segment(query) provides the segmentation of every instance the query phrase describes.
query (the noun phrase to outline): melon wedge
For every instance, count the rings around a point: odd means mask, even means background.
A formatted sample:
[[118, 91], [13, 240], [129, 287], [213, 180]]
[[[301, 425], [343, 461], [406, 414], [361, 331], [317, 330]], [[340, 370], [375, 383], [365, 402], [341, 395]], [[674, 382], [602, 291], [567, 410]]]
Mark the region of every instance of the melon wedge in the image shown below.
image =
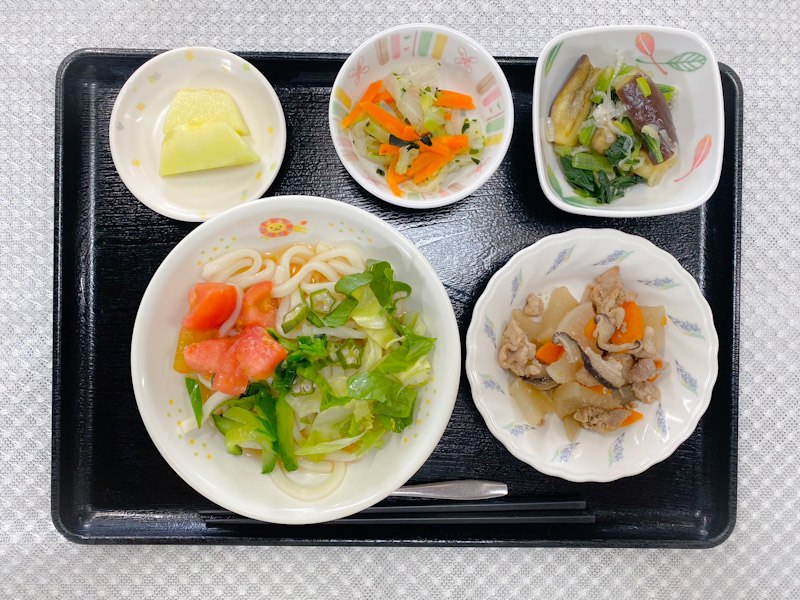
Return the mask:
[[178, 125], [167, 134], [162, 144], [159, 171], [160, 176], [167, 176], [204, 170], [248, 164], [258, 161], [259, 158], [229, 123], [217, 120], [194, 125]]
[[218, 120], [226, 122], [240, 135], [250, 135], [250, 131], [233, 97], [223, 90], [215, 89], [197, 89], [185, 88], [177, 91], [169, 106], [163, 129], [163, 133], [167, 134], [175, 128], [182, 125], [198, 124], [209, 121]]

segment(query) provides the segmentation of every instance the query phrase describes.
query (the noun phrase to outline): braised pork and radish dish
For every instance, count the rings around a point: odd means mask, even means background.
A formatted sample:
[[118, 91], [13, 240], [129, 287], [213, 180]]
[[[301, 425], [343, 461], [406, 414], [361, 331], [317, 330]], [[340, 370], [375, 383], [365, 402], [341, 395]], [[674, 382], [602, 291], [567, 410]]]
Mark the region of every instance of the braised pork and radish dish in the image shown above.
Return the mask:
[[589, 282], [579, 300], [564, 286], [550, 291], [547, 303], [537, 293], [527, 296], [524, 306], [513, 310], [502, 337], [498, 355], [499, 364], [515, 376], [509, 392], [530, 425], [541, 425], [549, 414], [554, 413], [563, 423], [568, 437], [572, 441], [581, 429], [604, 433], [612, 432], [632, 424], [643, 417], [635, 408], [641, 403], [654, 403], [662, 397], [656, 381], [669, 365], [662, 359], [665, 336], [666, 314], [663, 306], [644, 306], [637, 303], [638, 295], [624, 287], [619, 267], [615, 266]]

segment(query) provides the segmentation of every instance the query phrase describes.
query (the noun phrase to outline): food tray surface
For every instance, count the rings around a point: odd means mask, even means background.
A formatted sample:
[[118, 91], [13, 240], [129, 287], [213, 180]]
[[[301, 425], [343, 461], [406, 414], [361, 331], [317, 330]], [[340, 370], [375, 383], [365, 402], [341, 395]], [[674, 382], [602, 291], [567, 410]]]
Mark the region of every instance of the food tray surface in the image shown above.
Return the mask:
[[[739, 79], [729, 67], [721, 65], [726, 114], [725, 157], [719, 188], [705, 205], [686, 213], [641, 219], [599, 219], [560, 212], [542, 195], [534, 166], [531, 129], [531, 94], [536, 58], [498, 58], [509, 80], [515, 103], [515, 134], [503, 164], [485, 186], [457, 204], [421, 212], [389, 205], [365, 193], [341, 166], [328, 135], [327, 113], [331, 87], [344, 55], [241, 53], [270, 80], [281, 100], [288, 125], [287, 155], [269, 195], [304, 194], [330, 197], [364, 208], [395, 226], [419, 247], [441, 278], [453, 304], [463, 342], [474, 305], [493, 273], [517, 251], [548, 235], [578, 227], [610, 227], [643, 236], [674, 255], [697, 280], [712, 309], [720, 338], [719, 373], [710, 407], [693, 435], [668, 459], [640, 475], [605, 484], [576, 484], [543, 475], [511, 456], [489, 432], [472, 401], [467, 380], [463, 373], [453, 417], [436, 450], [410, 483], [465, 478], [500, 480], [509, 485], [511, 501], [548, 497], [581, 498], [592, 518], [570, 519], [547, 518], [533, 524], [514, 524], [512, 515], [502, 523], [465, 525], [433, 518], [420, 525], [402, 525], [378, 512], [369, 516], [369, 525], [350, 521], [304, 526], [287, 526], [231, 521], [211, 517], [216, 507], [185, 484], [164, 461], [149, 438], [138, 413], [130, 379], [129, 348], [135, 313], [150, 278], [170, 249], [198, 224], [174, 221], [153, 212], [133, 198], [116, 173], [108, 147], [108, 122], [117, 92], [134, 70], [154, 55], [155, 51], [83, 50], [66, 57], [57, 75], [56, 118], [52, 515], [57, 528], [72, 541], [95, 543], [174, 543], [416, 545], [711, 547], [726, 539], [735, 523], [736, 499], [742, 95]], [[381, 506], [403, 504], [407, 500], [387, 499]]]

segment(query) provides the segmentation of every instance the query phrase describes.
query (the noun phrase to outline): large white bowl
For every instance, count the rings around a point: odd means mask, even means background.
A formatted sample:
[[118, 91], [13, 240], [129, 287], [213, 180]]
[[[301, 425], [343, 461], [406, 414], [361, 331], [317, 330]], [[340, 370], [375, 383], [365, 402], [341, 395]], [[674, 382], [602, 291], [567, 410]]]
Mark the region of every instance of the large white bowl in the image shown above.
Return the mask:
[[[476, 305], [467, 335], [466, 369], [475, 403], [493, 434], [515, 456], [543, 473], [576, 482], [590, 481], [605, 482], [640, 473], [668, 457], [691, 435], [709, 404], [717, 374], [718, 340], [711, 311], [696, 282], [671, 255], [642, 238], [610, 229], [576, 229], [565, 233], [549, 236], [517, 253], [493, 276]], [[565, 286], [578, 298], [588, 282], [614, 265], [619, 265], [625, 287], [638, 293], [641, 305], [664, 305], [668, 319], [664, 355], [671, 367], [657, 379], [663, 397], [659, 403], [638, 405], [645, 418], [614, 433], [604, 434], [583, 430], [571, 444], [560, 420], [553, 413], [547, 417], [543, 426], [527, 423], [509, 396], [509, 384], [514, 378], [497, 363], [498, 343], [514, 308], [522, 308], [529, 293], [549, 293], [554, 287]]]
[[[173, 49], [158, 55], [145, 63], [126, 81], [115, 101], [110, 120], [110, 149], [115, 166], [122, 180], [135, 197], [156, 212], [182, 221], [204, 221], [230, 208], [261, 197], [275, 179], [284, 157], [286, 144], [286, 125], [281, 104], [271, 85], [259, 70], [241, 57], [219, 49], [202, 47]], [[251, 132], [245, 139], [260, 159], [252, 164], [163, 177], [159, 175], [160, 152], [164, 136], [162, 129], [169, 105], [175, 93], [182, 88], [208, 88], [226, 90], [235, 100]]]
[[[461, 358], [459, 334], [451, 303], [436, 273], [414, 245], [386, 223], [364, 211], [338, 201], [306, 196], [286, 196], [258, 200], [233, 209], [196, 228], [171, 251], [154, 275], [144, 295], [135, 322], [131, 350], [132, 378], [137, 404], [148, 433], [166, 461], [193, 488], [213, 502], [239, 514], [269, 522], [295, 524], [320, 522], [345, 517], [380, 501], [403, 484], [422, 466], [437, 444], [451, 416], [460, 377]], [[182, 375], [171, 369], [180, 323], [187, 309], [186, 297], [193, 284], [200, 281], [201, 265], [229, 249], [245, 246], [275, 251], [295, 242], [347, 242], [361, 246], [366, 256], [390, 261], [397, 277], [414, 288], [407, 307], [421, 312], [430, 334], [438, 339], [431, 357], [432, 381], [420, 389], [413, 424], [400, 434], [393, 434], [383, 449], [366, 454], [359, 462], [349, 464], [343, 484], [331, 495], [315, 502], [301, 502], [276, 489], [270, 477], [260, 474], [260, 463], [245, 456], [226, 455], [223, 437], [208, 425], [190, 434], [179, 436], [178, 422], [193, 417]]]
[[[479, 44], [462, 33], [446, 27], [427, 24], [410, 24], [391, 28], [372, 37], [359, 46], [344, 63], [335, 80], [329, 106], [329, 126], [335, 149], [344, 166], [357, 182], [372, 194], [390, 203], [405, 207], [423, 209], [451, 204], [471, 194], [488, 180], [501, 163], [509, 146], [513, 130], [514, 114], [513, 100], [506, 77], [494, 58]], [[482, 152], [480, 164], [461, 168], [446, 188], [424, 194], [408, 193], [401, 198], [394, 195], [383, 177], [376, 173], [377, 165], [357, 155], [348, 132], [341, 127], [342, 120], [363, 95], [369, 84], [391, 73], [404, 70], [408, 65], [426, 61], [440, 62], [440, 88], [468, 94], [475, 98], [476, 112], [484, 127], [486, 146]]]
[[[542, 50], [535, 72], [533, 92], [533, 138], [536, 166], [541, 187], [552, 204], [567, 212], [604, 217], [640, 217], [682, 212], [695, 208], [709, 199], [717, 187], [721, 173], [724, 141], [724, 108], [719, 68], [711, 47], [698, 34], [675, 28], [647, 26], [608, 26], [571, 31], [555, 37]], [[614, 64], [618, 56], [622, 56], [627, 64], [637, 66], [650, 73], [655, 82], [676, 86], [677, 95], [672, 112], [680, 147], [678, 164], [672, 167], [657, 186], [638, 185], [627, 189], [624, 196], [607, 204], [598, 204], [575, 194], [563, 174], [559, 160], [545, 134], [545, 121], [555, 98], [568, 78], [578, 59], [585, 53], [596, 68]]]

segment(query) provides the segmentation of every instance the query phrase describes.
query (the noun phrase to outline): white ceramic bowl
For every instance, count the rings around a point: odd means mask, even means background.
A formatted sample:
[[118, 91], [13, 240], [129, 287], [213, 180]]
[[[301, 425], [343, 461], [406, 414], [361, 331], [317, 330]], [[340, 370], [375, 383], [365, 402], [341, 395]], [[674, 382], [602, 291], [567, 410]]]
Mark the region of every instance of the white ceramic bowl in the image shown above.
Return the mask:
[[[567, 212], [606, 217], [639, 217], [683, 212], [699, 206], [711, 197], [718, 184], [722, 168], [724, 136], [724, 108], [719, 68], [712, 50], [704, 40], [692, 32], [674, 28], [646, 26], [613, 26], [591, 28], [564, 33], [551, 40], [544, 48], [537, 63], [533, 92], [533, 135], [536, 165], [541, 187], [552, 204]], [[655, 82], [675, 86], [678, 92], [672, 111], [680, 147], [678, 164], [668, 172], [657, 186], [638, 185], [627, 189], [624, 197], [602, 205], [578, 196], [564, 177], [559, 160], [545, 134], [545, 122], [555, 98], [568, 78], [579, 57], [586, 53], [594, 66], [602, 68], [622, 56], [627, 64], [637, 66], [649, 72]]]
[[[286, 196], [258, 200], [233, 209], [196, 228], [171, 251], [154, 275], [142, 299], [134, 327], [131, 351], [132, 378], [139, 411], [151, 438], [167, 462], [193, 488], [213, 502], [239, 514], [269, 522], [295, 524], [321, 522], [350, 515], [381, 500], [404, 483], [422, 466], [437, 444], [449, 420], [455, 401], [461, 370], [460, 338], [451, 303], [436, 273], [414, 245], [385, 222], [360, 209], [334, 200], [304, 196]], [[383, 449], [366, 454], [359, 461], [349, 464], [343, 484], [331, 495], [315, 502], [301, 502], [277, 490], [270, 477], [261, 474], [259, 460], [225, 454], [224, 438], [208, 425], [187, 435], [179, 436], [178, 422], [193, 416], [184, 385], [184, 376], [171, 369], [180, 323], [185, 313], [187, 292], [200, 280], [201, 265], [229, 249], [243, 246], [276, 251], [291, 243], [346, 242], [362, 247], [366, 256], [391, 261], [397, 279], [411, 284], [413, 291], [408, 307], [421, 313], [430, 334], [438, 339], [431, 357], [433, 381], [420, 388], [413, 424], [400, 434], [393, 434]]]
[[[610, 229], [577, 229], [549, 236], [517, 253], [493, 276], [476, 305], [466, 339], [467, 352], [466, 369], [475, 403], [493, 434], [513, 455], [543, 473], [576, 482], [590, 481], [605, 482], [637, 474], [668, 457], [691, 435], [708, 406], [717, 374], [718, 340], [711, 311], [696, 282], [671, 255], [642, 238]], [[641, 305], [664, 305], [668, 318], [664, 356], [671, 366], [657, 379], [663, 400], [650, 405], [642, 404], [636, 409], [644, 414], [644, 419], [616, 432], [605, 434], [582, 430], [571, 444], [559, 418], [550, 413], [541, 427], [526, 422], [510, 398], [508, 390], [513, 377], [498, 365], [497, 346], [514, 308], [523, 308], [527, 294], [547, 292], [563, 284], [577, 297], [594, 277], [618, 263], [625, 287], [638, 293]]]
[[[337, 154], [347, 170], [359, 184], [372, 194], [390, 203], [405, 207], [423, 209], [451, 204], [471, 194], [490, 178], [505, 156], [513, 133], [514, 109], [510, 89], [504, 73], [493, 57], [475, 41], [461, 33], [445, 27], [426, 24], [411, 24], [398, 26], [375, 35], [359, 46], [344, 63], [335, 80], [329, 106], [330, 131]], [[422, 194], [408, 193], [401, 197], [394, 196], [384, 178], [376, 173], [378, 165], [358, 156], [353, 147], [350, 134], [341, 127], [342, 120], [363, 95], [368, 85], [392, 72], [402, 71], [409, 65], [423, 61], [437, 61], [441, 63], [440, 88], [470, 94], [475, 101], [475, 112], [483, 124], [486, 143], [479, 165], [465, 167], [458, 171], [442, 190]]]
[[[110, 149], [115, 166], [124, 183], [137, 199], [158, 213], [182, 221], [204, 221], [230, 208], [261, 197], [276, 177], [284, 156], [286, 144], [286, 125], [281, 104], [272, 87], [259, 70], [237, 55], [219, 49], [198, 47], [176, 49], [162, 53], [143, 64], [124, 84], [114, 104], [110, 122]], [[253, 164], [163, 177], [158, 172], [163, 134], [162, 130], [168, 107], [176, 91], [186, 87], [221, 89], [230, 93], [239, 107], [252, 135], [244, 138], [261, 160]]]

